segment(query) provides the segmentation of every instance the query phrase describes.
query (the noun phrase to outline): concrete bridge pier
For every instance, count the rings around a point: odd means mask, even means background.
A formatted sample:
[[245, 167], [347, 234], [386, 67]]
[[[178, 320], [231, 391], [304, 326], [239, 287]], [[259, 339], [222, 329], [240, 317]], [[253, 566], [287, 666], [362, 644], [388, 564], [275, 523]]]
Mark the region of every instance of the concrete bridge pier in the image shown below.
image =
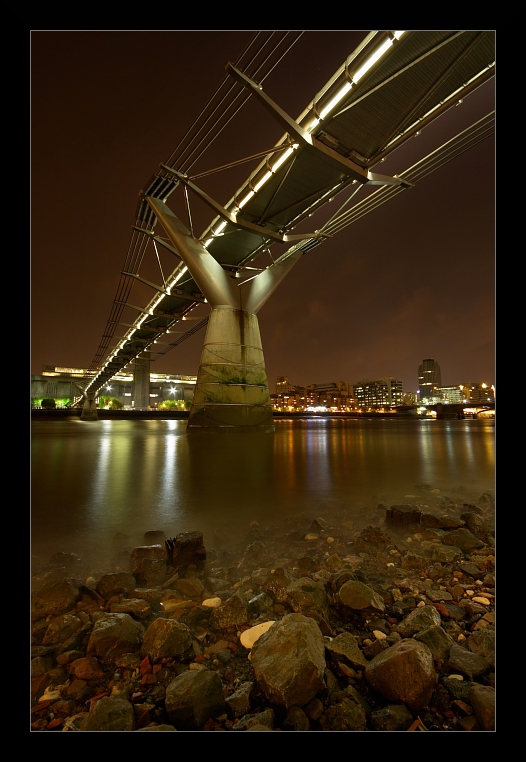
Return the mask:
[[98, 416], [96, 404], [95, 393], [93, 392], [84, 392], [85, 398], [82, 409], [80, 419], [84, 421], [98, 421]]
[[255, 430], [274, 431], [274, 424], [257, 315], [246, 311], [225, 306], [213, 308], [209, 318], [192, 405], [189, 414], [188, 431], [219, 430]]
[[214, 432], [274, 432], [274, 425], [257, 313], [302, 254], [301, 250], [277, 262], [243, 284], [234, 280], [200, 243], [193, 238], [190, 232], [161, 200], [148, 197], [148, 202], [211, 308], [187, 429], [187, 433]]
[[138, 408], [150, 408], [150, 361], [151, 353], [147, 350], [140, 358], [136, 359], [133, 376], [132, 395], [133, 407]]

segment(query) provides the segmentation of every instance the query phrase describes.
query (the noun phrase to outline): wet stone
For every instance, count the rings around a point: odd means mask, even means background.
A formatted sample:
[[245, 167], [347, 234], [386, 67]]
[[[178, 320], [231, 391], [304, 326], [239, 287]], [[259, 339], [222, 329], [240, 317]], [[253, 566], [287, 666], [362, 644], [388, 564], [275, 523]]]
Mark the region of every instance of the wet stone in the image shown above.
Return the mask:
[[[462, 500], [442, 503], [450, 517], [442, 528], [410, 524], [401, 531], [388, 528], [384, 520], [386, 508], [357, 517], [342, 510], [323, 521], [308, 515], [286, 517], [281, 525], [238, 528], [207, 555], [198, 535], [187, 565], [172, 567], [160, 538], [145, 534], [145, 551], [131, 563], [133, 545], [125, 538], [120, 569], [112, 558], [98, 569], [84, 569], [79, 581], [63, 565], [38, 567], [32, 577], [31, 678], [31, 731], [89, 731], [99, 728], [120, 732], [193, 729], [198, 731], [293, 732], [368, 730], [492, 731], [495, 721], [495, 554], [491, 540], [468, 553], [440, 541], [445, 534], [462, 528], [458, 515], [468, 512]], [[492, 503], [478, 503], [485, 521], [492, 522]], [[138, 576], [149, 567], [159, 576], [146, 584]], [[297, 530], [304, 537], [294, 543], [289, 535]], [[260, 632], [259, 638], [246, 645], [250, 632]], [[305, 541], [308, 528], [318, 538]], [[408, 500], [417, 512], [422, 507]], [[471, 528], [480, 526], [470, 518]]]

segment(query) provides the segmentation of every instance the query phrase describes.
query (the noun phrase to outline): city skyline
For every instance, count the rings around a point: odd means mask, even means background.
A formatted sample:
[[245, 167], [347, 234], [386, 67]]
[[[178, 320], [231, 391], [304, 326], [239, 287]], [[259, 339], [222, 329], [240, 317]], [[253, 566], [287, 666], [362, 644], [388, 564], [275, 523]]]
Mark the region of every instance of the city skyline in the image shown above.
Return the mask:
[[[350, 386], [355, 386], [366, 381], [378, 381], [384, 378], [393, 379], [402, 383], [404, 393], [411, 393], [418, 394], [419, 390], [407, 389], [404, 384], [404, 379], [398, 378], [391, 374], [379, 377], [367, 375], [355, 379], [330, 377], [330, 373], [327, 378], [307, 381], [306, 383], [295, 383], [293, 379], [285, 373], [272, 377], [267, 377], [270, 394], [275, 394], [278, 382], [282, 379], [286, 379], [289, 385], [299, 388], [308, 388], [329, 383], [344, 383]], [[495, 388], [495, 382], [484, 379], [477, 379], [468, 378], [445, 385], [441, 383], [440, 388], [458, 387], [464, 385], [477, 385], [485, 384], [489, 387]], [[159, 371], [152, 363], [151, 370], [151, 376], [168, 376], [197, 378], [197, 372], [188, 374], [164, 371]], [[40, 376], [44, 368], [49, 369], [53, 368], [55, 372], [75, 371], [85, 371], [87, 368], [76, 368], [70, 364], [62, 366], [46, 364], [39, 372], [30, 374]], [[133, 369], [124, 369], [115, 374], [115, 378], [121, 375], [133, 375]]]
[[[31, 118], [32, 145], [31, 254], [32, 301], [31, 372], [39, 375], [44, 364], [90, 366], [107, 322], [126, 253], [140, 188], [175, 147], [224, 75], [225, 64], [237, 57], [254, 32], [189, 31], [163, 32], [41, 31], [32, 31]], [[313, 383], [310, 368], [315, 367], [319, 381], [391, 377], [401, 379], [407, 392], [418, 389], [418, 367], [424, 357], [439, 358], [444, 385], [469, 382], [495, 383], [495, 212], [494, 139], [488, 138], [303, 257], [258, 315], [269, 386], [282, 374], [298, 385]], [[277, 71], [265, 83], [265, 92], [295, 118], [367, 33], [353, 30], [340, 32], [306, 31]], [[495, 107], [494, 80], [489, 81], [428, 127], [384, 163], [385, 173], [399, 173]], [[152, 364], [151, 372], [196, 375], [205, 331], [201, 331]], [[256, 108], [247, 141], [233, 146], [235, 157], [247, 156], [276, 142], [268, 122]], [[199, 65], [191, 66], [195, 49], [199, 51]], [[230, 193], [225, 189], [217, 200], [224, 202]]]

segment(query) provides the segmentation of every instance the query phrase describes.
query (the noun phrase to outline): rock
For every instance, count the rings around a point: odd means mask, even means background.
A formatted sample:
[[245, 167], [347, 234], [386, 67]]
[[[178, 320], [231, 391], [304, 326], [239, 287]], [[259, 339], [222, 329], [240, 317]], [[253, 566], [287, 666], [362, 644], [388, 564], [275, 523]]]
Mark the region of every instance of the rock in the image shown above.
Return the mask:
[[251, 652], [251, 660], [257, 682], [270, 704], [286, 710], [295, 705], [302, 707], [310, 701], [322, 687], [325, 667], [325, 652], [323, 635], [315, 621], [300, 614], [287, 614], [256, 641]]
[[405, 705], [401, 704], [391, 704], [371, 713], [371, 725], [373, 730], [380, 731], [407, 731], [414, 718]]
[[251, 681], [246, 681], [239, 686], [231, 695], [226, 697], [225, 701], [229, 717], [238, 718], [248, 713], [251, 706], [250, 696], [255, 684]]
[[377, 592], [367, 585], [361, 582], [350, 580], [342, 585], [338, 593], [339, 601], [342, 606], [357, 611], [373, 611], [383, 613], [385, 610], [385, 605], [383, 600]]
[[98, 581], [95, 589], [105, 600], [109, 600], [112, 596], [120, 594], [127, 595], [136, 587], [136, 581], [134, 576], [128, 572], [120, 572], [103, 575]]
[[365, 670], [365, 676], [370, 685], [389, 700], [403, 702], [416, 711], [420, 710], [427, 706], [430, 700], [437, 681], [437, 675], [435, 671], [431, 652], [427, 646], [413, 639], [403, 639], [371, 660]]
[[31, 614], [34, 621], [42, 619], [50, 615], [54, 616], [58, 616], [66, 613], [73, 609], [80, 596], [80, 591], [78, 583], [74, 579], [69, 578], [65, 579], [50, 580], [32, 594], [31, 607]]
[[147, 619], [151, 612], [151, 607], [149, 603], [143, 599], [127, 598], [110, 604], [110, 613], [125, 613], [129, 614], [135, 618], [141, 620]]
[[68, 670], [71, 675], [80, 680], [84, 680], [88, 681], [93, 680], [100, 680], [104, 678], [104, 670], [97, 658], [88, 656], [76, 659], [68, 665]]
[[334, 665], [342, 663], [346, 664], [351, 667], [363, 668], [367, 666], [368, 662], [359, 647], [357, 638], [348, 632], [344, 632], [325, 644], [326, 651], [328, 655], [330, 663]]
[[170, 682], [166, 689], [165, 707], [168, 717], [177, 730], [201, 730], [205, 724], [210, 718], [220, 715], [226, 709], [222, 689], [221, 680], [215, 672], [207, 671], [193, 671], [187, 670]]
[[274, 711], [271, 707], [261, 712], [243, 717], [234, 725], [233, 729], [237, 731], [244, 731], [274, 730], [275, 724], [275, 716]]
[[247, 599], [242, 593], [237, 592], [226, 600], [221, 606], [212, 609], [209, 621], [211, 628], [220, 630], [229, 627], [240, 627], [247, 624], [250, 620], [250, 607]]
[[466, 528], [463, 527], [446, 533], [442, 538], [442, 543], [446, 545], [454, 546], [461, 549], [464, 553], [469, 552], [474, 549], [484, 547], [484, 542], [473, 534]]
[[433, 626], [439, 626], [441, 623], [441, 618], [435, 606], [429, 605], [424, 605], [423, 607], [414, 609], [400, 622], [396, 626], [396, 631], [404, 638], [412, 637], [415, 633]]
[[204, 586], [201, 580], [198, 577], [192, 576], [191, 577], [183, 578], [176, 581], [174, 585], [174, 589], [186, 596], [190, 598], [199, 597], [204, 590]]
[[72, 635], [82, 627], [82, 622], [78, 617], [71, 614], [62, 614], [54, 619], [49, 625], [46, 630], [42, 641], [43, 645], [57, 643], [62, 643], [67, 639], [71, 638]]
[[168, 557], [173, 567], [180, 568], [193, 564], [198, 568], [203, 568], [206, 558], [206, 550], [203, 543], [203, 536], [202, 532], [196, 531], [184, 532], [177, 534], [175, 538], [168, 539], [165, 544]]
[[386, 526], [394, 529], [405, 528], [413, 524], [420, 524], [421, 518], [421, 511], [417, 509], [412, 505], [395, 505], [387, 509], [385, 518]]
[[438, 515], [429, 513], [423, 513], [421, 517], [421, 524], [426, 527], [442, 529], [446, 530], [459, 528], [464, 526], [463, 520], [451, 514], [442, 514]]
[[149, 558], [145, 557], [138, 560], [132, 567], [132, 572], [138, 586], [149, 587], [163, 584], [167, 577], [166, 560], [158, 558]]
[[475, 684], [471, 684], [469, 692], [469, 700], [481, 729], [485, 731], [495, 731], [495, 689], [490, 686]]
[[489, 627], [475, 631], [467, 640], [467, 646], [469, 650], [481, 656], [493, 667], [495, 663], [495, 628]]
[[322, 731], [362, 731], [366, 730], [366, 715], [362, 707], [348, 698], [343, 698], [341, 702], [334, 704], [324, 711], [319, 720], [319, 726]]
[[446, 564], [454, 562], [462, 557], [462, 553], [461, 549], [455, 546], [445, 545], [433, 545], [430, 549], [430, 556], [433, 561], [435, 561]]
[[450, 669], [460, 673], [470, 679], [479, 677], [487, 672], [491, 665], [480, 655], [472, 652], [462, 646], [456, 644], [451, 648], [448, 662]]
[[157, 618], [149, 625], [144, 634], [141, 647], [141, 652], [144, 656], [148, 656], [152, 662], [157, 662], [167, 657], [182, 655], [192, 646], [192, 638], [190, 629], [183, 623], [170, 619]]
[[288, 711], [282, 723], [282, 729], [285, 731], [306, 731], [310, 730], [310, 724], [309, 719], [303, 710], [297, 706], [292, 706]]
[[446, 663], [449, 657], [450, 651], [455, 642], [451, 636], [447, 634], [445, 630], [440, 625], [434, 625], [417, 631], [413, 636], [416, 640], [423, 643], [428, 647], [432, 654], [434, 661], [441, 664]]
[[[337, 518], [311, 526], [317, 540], [304, 542], [312, 516], [288, 516], [281, 527], [252, 526], [214, 551], [205, 567], [202, 554], [188, 553], [187, 563], [172, 569], [168, 558], [146, 558], [149, 553], [162, 556], [162, 547], [136, 555], [135, 570], [156, 580], [144, 586], [131, 572], [132, 546], [120, 553], [119, 567], [113, 558], [96, 569], [81, 568], [75, 580], [78, 564], [73, 558], [69, 572], [64, 555], [57, 554], [56, 564], [38, 568], [32, 577], [31, 731], [82, 730], [98, 703], [102, 725], [107, 722], [117, 730], [128, 721], [117, 705], [104, 717], [104, 699], [120, 700], [133, 707], [134, 731], [182, 729], [187, 713], [198, 730], [248, 731], [417, 730], [482, 731], [494, 728], [495, 600], [495, 556], [488, 533], [488, 544], [468, 552], [441, 542], [443, 536], [462, 527], [450, 520], [448, 527], [436, 528], [410, 524], [401, 533], [382, 524], [385, 506], [375, 519], [380, 525], [362, 530], [343, 508]], [[386, 696], [369, 682], [365, 673], [382, 658], [392, 659], [400, 645], [410, 650], [422, 648], [433, 665], [428, 681], [437, 680], [427, 706], [414, 710], [395, 678], [407, 685], [425, 683], [426, 669], [419, 652], [392, 666], [395, 698]], [[182, 675], [215, 675], [222, 689], [215, 699], [185, 684], [178, 699], [183, 707], [180, 727], [169, 718], [170, 685]], [[288, 627], [288, 635], [262, 648], [267, 637]], [[347, 602], [365, 600], [365, 608], [344, 606], [339, 598], [341, 590]], [[490, 505], [480, 503], [482, 514], [489, 522]], [[448, 510], [460, 512], [459, 504], [445, 502]], [[468, 529], [480, 525], [470, 517]]]
[[287, 588], [284, 595], [284, 601], [289, 605], [293, 612], [302, 614], [318, 619], [321, 613], [328, 618], [329, 614], [327, 599], [327, 595], [323, 584], [308, 577], [302, 577], [291, 582]]
[[90, 707], [89, 714], [82, 729], [86, 731], [133, 731], [135, 718], [132, 704], [128, 701], [119, 698], [103, 697], [97, 701], [93, 701]]
[[138, 565], [141, 561], [145, 559], [166, 561], [166, 552], [165, 547], [161, 544], [154, 544], [152, 545], [138, 546], [133, 548], [131, 552], [130, 565], [132, 569]]
[[87, 648], [87, 654], [95, 657], [105, 664], [111, 664], [120, 656], [127, 653], [139, 651], [141, 646], [144, 634], [144, 626], [136, 621], [128, 614], [109, 614], [105, 615], [97, 621], [91, 633]]

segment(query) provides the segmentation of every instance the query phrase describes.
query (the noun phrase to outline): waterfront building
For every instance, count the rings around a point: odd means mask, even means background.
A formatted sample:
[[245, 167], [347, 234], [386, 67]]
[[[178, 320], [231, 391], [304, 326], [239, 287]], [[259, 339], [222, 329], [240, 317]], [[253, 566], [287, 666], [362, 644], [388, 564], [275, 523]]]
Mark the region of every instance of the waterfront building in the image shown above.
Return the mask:
[[450, 387], [441, 387], [437, 389], [437, 395], [441, 402], [445, 402], [447, 404], [459, 404], [468, 401], [464, 396], [461, 387], [457, 386]]
[[439, 364], [433, 358], [428, 358], [423, 360], [418, 369], [419, 397], [421, 403], [425, 403], [425, 401], [433, 402], [440, 401], [440, 396], [437, 390], [442, 386], [441, 379], [441, 370]]
[[495, 403], [495, 386], [484, 383], [468, 383], [459, 385], [459, 388], [462, 392], [463, 398], [476, 404]]
[[403, 405], [403, 382], [392, 377], [385, 377], [380, 379], [374, 380], [365, 379], [354, 385], [354, 395], [357, 401], [358, 407], [362, 409], [373, 409]]
[[[79, 382], [86, 374], [86, 369], [80, 369], [45, 365], [41, 374], [31, 376], [31, 407], [39, 407], [43, 399], [53, 399], [57, 407], [65, 407], [80, 400], [81, 396], [78, 387], [74, 384]], [[149, 393], [150, 407], [154, 409], [163, 401], [172, 400], [180, 401], [182, 408], [192, 401], [197, 377], [193, 376], [165, 374], [159, 373], [150, 373]], [[101, 392], [99, 398], [104, 397], [116, 398], [124, 408], [135, 408], [134, 391], [134, 373], [123, 370], [114, 375]]]

